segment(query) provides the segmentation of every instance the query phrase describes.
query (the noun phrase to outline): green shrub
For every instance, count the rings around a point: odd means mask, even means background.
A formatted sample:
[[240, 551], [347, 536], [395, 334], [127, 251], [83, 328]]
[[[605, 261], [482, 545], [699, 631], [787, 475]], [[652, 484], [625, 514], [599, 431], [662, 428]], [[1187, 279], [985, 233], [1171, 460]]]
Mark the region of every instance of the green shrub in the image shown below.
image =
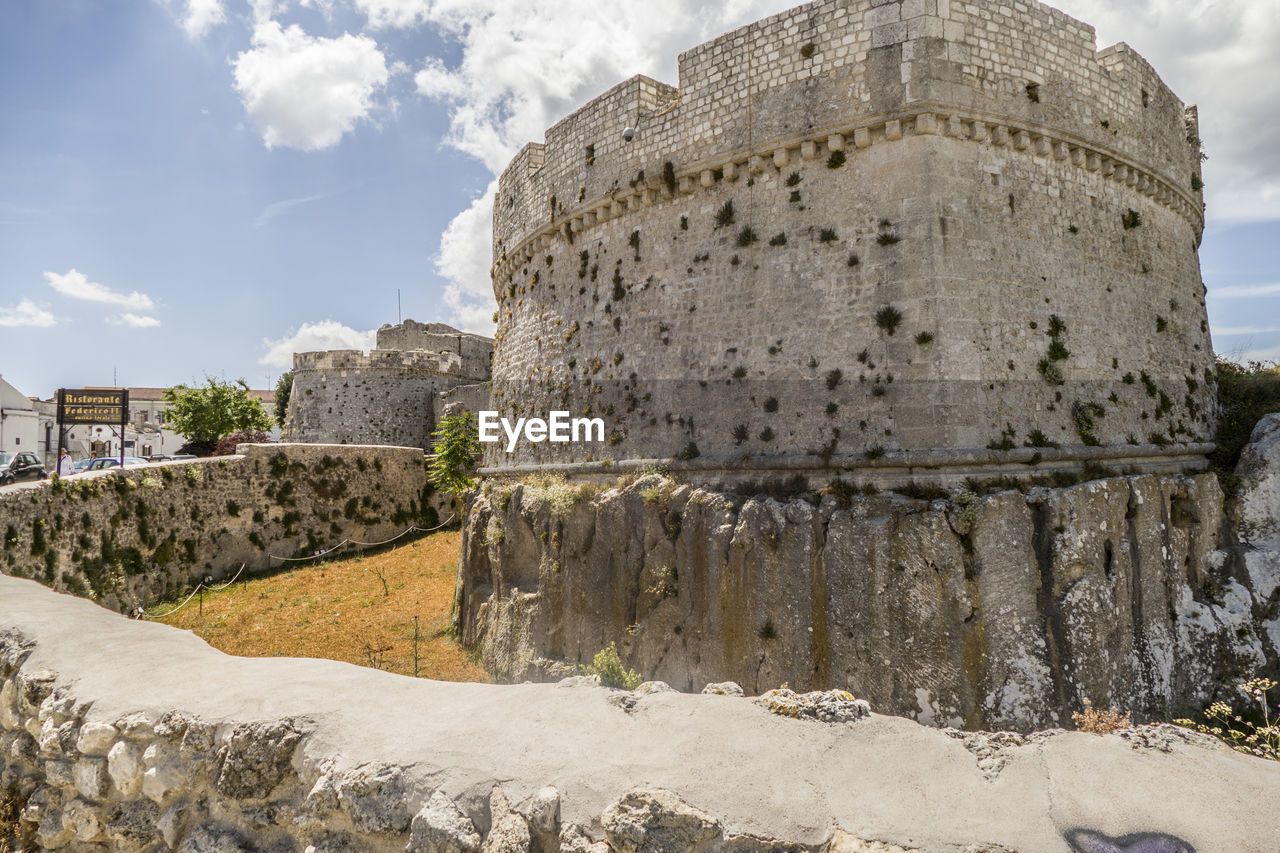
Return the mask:
[[[1257, 708], [1242, 712], [1235, 711], [1230, 704], [1221, 701], [1215, 702], [1204, 711], [1205, 723], [1197, 723], [1189, 719], [1176, 719], [1173, 723], [1217, 737], [1237, 751], [1265, 759], [1280, 760], [1280, 727], [1267, 701], [1267, 692], [1276, 688], [1276, 682], [1263, 678], [1255, 678], [1241, 684], [1240, 688]], [[1258, 722], [1245, 717], [1256, 716]]]
[[731, 225], [735, 222], [735, 214], [733, 202], [731, 199], [725, 202], [718, 211], [715, 217], [715, 228], [717, 229]]
[[876, 313], [875, 318], [876, 325], [883, 330], [892, 337], [897, 327], [902, 323], [903, 315], [894, 306], [885, 306]]
[[442, 418], [432, 434], [435, 454], [428, 472], [428, 480], [436, 488], [451, 494], [460, 495], [471, 489], [474, 484], [471, 474], [476, 466], [476, 461], [481, 451], [477, 430], [470, 413], [464, 412]]
[[642, 676], [634, 670], [629, 670], [624, 667], [619, 656], [615, 643], [611, 642], [607, 648], [602, 649], [594, 656], [591, 668], [592, 672], [599, 677], [602, 686], [629, 690], [633, 690], [641, 684], [643, 680]]
[[737, 245], [741, 247], [745, 247], [757, 242], [758, 238], [753, 229], [749, 226], [744, 226], [739, 232], [736, 239]]
[[846, 162], [846, 156], [843, 150], [832, 151], [826, 163], [827, 167], [831, 169], [836, 169], [842, 167]]
[[1215, 440], [1217, 446], [1209, 456], [1213, 466], [1229, 485], [1241, 453], [1258, 421], [1267, 413], [1280, 411], [1280, 367], [1251, 361], [1246, 367], [1224, 359], [1218, 359], [1216, 367], [1218, 397], [1221, 408], [1221, 418]]

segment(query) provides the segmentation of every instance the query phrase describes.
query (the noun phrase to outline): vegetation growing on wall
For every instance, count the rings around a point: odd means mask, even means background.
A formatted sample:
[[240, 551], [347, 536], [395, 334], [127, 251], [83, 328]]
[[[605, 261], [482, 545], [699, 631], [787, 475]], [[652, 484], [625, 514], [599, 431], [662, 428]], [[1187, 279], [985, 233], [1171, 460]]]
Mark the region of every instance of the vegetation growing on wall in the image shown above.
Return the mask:
[[460, 496], [475, 486], [473, 475], [481, 449], [473, 415], [467, 412], [441, 418], [432, 434], [434, 455], [428, 470], [428, 478], [432, 485], [444, 492]]
[[1221, 409], [1221, 418], [1215, 439], [1216, 447], [1210, 454], [1211, 463], [1228, 486], [1234, 485], [1234, 470], [1241, 453], [1258, 421], [1266, 414], [1280, 411], [1280, 365], [1252, 362], [1243, 366], [1231, 361], [1219, 358], [1215, 366], [1219, 402]]

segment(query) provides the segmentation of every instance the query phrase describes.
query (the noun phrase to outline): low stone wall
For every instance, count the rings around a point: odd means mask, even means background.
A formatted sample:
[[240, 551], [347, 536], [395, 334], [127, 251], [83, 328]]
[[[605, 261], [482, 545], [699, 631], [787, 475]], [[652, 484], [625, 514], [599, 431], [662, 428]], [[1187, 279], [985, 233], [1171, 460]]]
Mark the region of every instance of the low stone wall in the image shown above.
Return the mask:
[[1138, 719], [1167, 719], [1194, 711], [1253, 673], [1275, 673], [1280, 625], [1274, 606], [1280, 581], [1275, 562], [1246, 561], [1224, 516], [1222, 493], [1214, 474], [1117, 476], [1073, 486], [923, 500], [888, 493], [745, 499], [652, 474], [606, 488], [547, 480], [490, 481], [475, 500], [464, 532], [460, 590], [460, 635], [493, 673], [512, 680], [556, 676], [615, 641], [626, 665], [692, 692], [707, 683], [733, 679], [755, 694], [788, 681], [796, 689], [846, 688], [878, 709], [956, 727], [1027, 729], [1066, 724], [1085, 701], [1132, 710]]
[[1047, 732], [1030, 736], [942, 731], [875, 714], [839, 694], [823, 697], [818, 719], [793, 717], [795, 701], [763, 704], [727, 695], [682, 695], [652, 683], [630, 693], [582, 683], [510, 686], [429, 682], [328, 661], [234, 658], [219, 653], [188, 632], [124, 618], [26, 580], [0, 577], [0, 849], [206, 853], [446, 853], [605, 853], [819, 851], [834, 853], [1081, 853], [1104, 850], [1272, 852], [1280, 796], [1280, 764], [1240, 755], [1207, 736], [1163, 725], [1105, 735]]
[[240, 446], [241, 455], [77, 475], [62, 481], [13, 486], [0, 490], [0, 573], [31, 578], [123, 610], [175, 595], [202, 578], [226, 579], [244, 564], [248, 574], [280, 566], [282, 557], [309, 556], [349, 539], [375, 543], [404, 532], [411, 525], [433, 526], [438, 520], [420, 449], [395, 447], [273, 444]]

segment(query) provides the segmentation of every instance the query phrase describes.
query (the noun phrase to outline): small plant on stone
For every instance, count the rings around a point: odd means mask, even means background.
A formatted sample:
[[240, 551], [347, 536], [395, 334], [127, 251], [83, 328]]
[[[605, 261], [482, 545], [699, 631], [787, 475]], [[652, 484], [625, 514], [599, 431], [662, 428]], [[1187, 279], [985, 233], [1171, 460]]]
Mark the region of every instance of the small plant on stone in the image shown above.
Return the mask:
[[828, 372], [826, 376], [826, 386], [829, 390], [833, 390], [839, 385], [843, 378], [843, 374], [841, 370], [837, 368]]
[[834, 169], [841, 168], [846, 162], [846, 156], [843, 150], [837, 150], [831, 152], [826, 164], [829, 169]]
[[1101, 405], [1094, 403], [1077, 400], [1072, 403], [1072, 421], [1083, 444], [1087, 446], [1098, 446], [1100, 443], [1095, 434], [1096, 419], [1105, 416], [1105, 410]]
[[677, 181], [673, 163], [670, 161], [666, 161], [663, 166], [662, 178], [664, 183], [670, 192], [676, 191]]
[[886, 232], [884, 233], [880, 233], [877, 237], [877, 244], [883, 246], [888, 246], [897, 244], [901, 238], [895, 234]]
[[793, 171], [784, 182], [786, 187], [795, 187], [802, 181], [799, 172]]
[[824, 228], [820, 230], [818, 240], [822, 243], [828, 243], [836, 241], [838, 238], [837, 234], [834, 229], [828, 228]]
[[1241, 684], [1240, 688], [1257, 708], [1255, 714], [1260, 722], [1245, 718], [1243, 713], [1238, 713], [1227, 702], [1214, 702], [1204, 713], [1207, 723], [1197, 723], [1189, 719], [1174, 719], [1175, 724], [1217, 737], [1238, 751], [1266, 759], [1280, 761], [1280, 707], [1273, 711], [1267, 702], [1267, 692], [1276, 687], [1276, 682], [1265, 678], [1255, 678]]
[[1128, 209], [1122, 218], [1122, 225], [1125, 230], [1131, 230], [1141, 226], [1142, 222], [1141, 216], [1139, 212], [1133, 209]]
[[1033, 82], [1026, 84], [1025, 90], [1028, 100], [1034, 103], [1039, 103], [1039, 84]]
[[769, 245], [774, 247], [786, 245], [787, 241], [786, 233], [780, 233], [769, 239]]
[[857, 253], [851, 253], [847, 261], [847, 266], [851, 268], [856, 267], [860, 264], [860, 259]]
[[736, 242], [739, 247], [746, 247], [758, 241], [758, 237], [754, 231], [750, 226], [744, 226], [737, 235]]
[[930, 343], [934, 340], [933, 334], [927, 331], [922, 331], [915, 336], [915, 340], [918, 345], [926, 345]]
[[602, 649], [594, 656], [591, 668], [592, 673], [599, 677], [602, 686], [627, 690], [633, 690], [641, 684], [643, 680], [642, 676], [634, 670], [629, 670], [623, 666], [615, 644], [611, 642], [607, 648]]
[[717, 229], [729, 226], [735, 222], [735, 212], [733, 202], [731, 199], [725, 202], [717, 212], [715, 218], [715, 228]]
[[800, 50], [800, 56], [805, 59], [809, 59], [814, 55], [815, 49], [815, 45], [810, 42], [802, 46]]
[[902, 313], [892, 306], [885, 306], [876, 313], [875, 318], [876, 325], [890, 336], [892, 336], [903, 319]]
[[1106, 734], [1133, 727], [1130, 712], [1121, 713], [1114, 706], [1105, 712], [1094, 708], [1089, 699], [1084, 699], [1084, 712], [1073, 712], [1072, 719], [1078, 731], [1089, 733]]

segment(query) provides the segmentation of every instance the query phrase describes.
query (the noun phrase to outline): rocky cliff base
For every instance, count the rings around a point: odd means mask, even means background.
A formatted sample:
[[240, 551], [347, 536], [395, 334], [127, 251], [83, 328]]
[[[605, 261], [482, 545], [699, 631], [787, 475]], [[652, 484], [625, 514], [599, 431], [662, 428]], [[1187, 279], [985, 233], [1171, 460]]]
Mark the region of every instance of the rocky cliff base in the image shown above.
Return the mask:
[[489, 481], [475, 498], [465, 531], [459, 591], [461, 636], [492, 672], [511, 680], [559, 677], [614, 641], [627, 665], [688, 692], [728, 679], [756, 694], [785, 682], [795, 689], [845, 688], [878, 709], [939, 725], [1020, 730], [1064, 724], [1085, 702], [1131, 710], [1137, 719], [1158, 720], [1191, 714], [1255, 673], [1274, 672], [1280, 628], [1276, 607], [1280, 576], [1277, 486], [1280, 473], [1280, 415], [1262, 421], [1241, 466], [1240, 523], [1229, 518], [1214, 474], [1113, 476], [1068, 487], [870, 494], [841, 485], [791, 498], [749, 497], [681, 484], [658, 473], [619, 481], [610, 489], [545, 480]]

